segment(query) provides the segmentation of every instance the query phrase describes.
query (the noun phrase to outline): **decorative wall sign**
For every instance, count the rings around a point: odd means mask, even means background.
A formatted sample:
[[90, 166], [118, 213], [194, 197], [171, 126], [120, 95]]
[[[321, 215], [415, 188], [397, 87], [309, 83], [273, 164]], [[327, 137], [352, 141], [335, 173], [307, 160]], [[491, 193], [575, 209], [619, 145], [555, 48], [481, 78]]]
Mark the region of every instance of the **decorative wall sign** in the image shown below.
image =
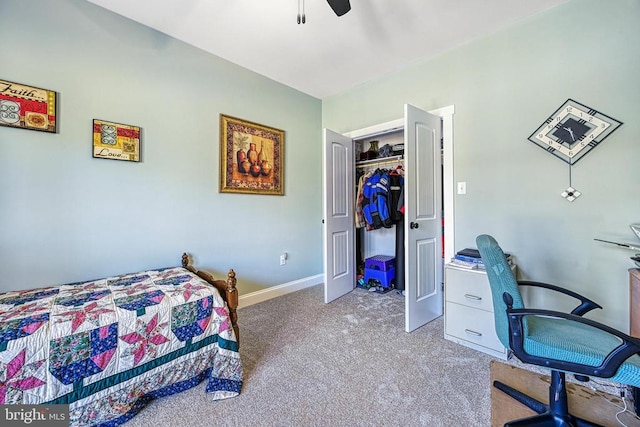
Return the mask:
[[140, 161], [140, 127], [93, 119], [93, 158], [99, 158], [137, 162]]
[[582, 194], [572, 186], [571, 173], [571, 167], [579, 160], [589, 153], [617, 129], [623, 123], [615, 119], [572, 99], [568, 99], [546, 120], [527, 139], [569, 164], [569, 187], [561, 193], [562, 197], [571, 202], [577, 199]]
[[55, 133], [57, 129], [56, 113], [57, 97], [55, 91], [25, 85], [0, 79], [0, 126], [13, 127]]
[[284, 131], [220, 114], [220, 192], [264, 194], [269, 195], [284, 195]]

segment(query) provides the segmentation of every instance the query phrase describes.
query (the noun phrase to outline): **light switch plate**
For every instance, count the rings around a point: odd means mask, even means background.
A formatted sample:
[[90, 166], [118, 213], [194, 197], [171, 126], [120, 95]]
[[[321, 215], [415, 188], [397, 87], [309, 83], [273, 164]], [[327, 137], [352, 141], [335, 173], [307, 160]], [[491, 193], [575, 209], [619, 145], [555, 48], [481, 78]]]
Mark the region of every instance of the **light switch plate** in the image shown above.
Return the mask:
[[466, 182], [458, 182], [457, 185], [457, 194], [461, 195], [466, 194]]

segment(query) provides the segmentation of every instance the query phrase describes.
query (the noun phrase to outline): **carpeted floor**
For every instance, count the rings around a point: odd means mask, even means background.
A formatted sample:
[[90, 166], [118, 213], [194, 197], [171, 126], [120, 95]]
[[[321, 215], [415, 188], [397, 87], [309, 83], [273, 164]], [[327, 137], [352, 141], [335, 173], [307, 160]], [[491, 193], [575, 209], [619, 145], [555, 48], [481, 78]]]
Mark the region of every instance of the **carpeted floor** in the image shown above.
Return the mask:
[[383, 295], [357, 289], [330, 304], [323, 304], [323, 286], [319, 285], [239, 310], [241, 349], [245, 378], [242, 394], [235, 398], [213, 403], [204, 390], [204, 383], [183, 393], [154, 401], [126, 426], [299, 426], [486, 426], [490, 425], [490, 356], [447, 341], [443, 337], [443, 318], [438, 319], [410, 334], [404, 332], [404, 297], [391, 293]]

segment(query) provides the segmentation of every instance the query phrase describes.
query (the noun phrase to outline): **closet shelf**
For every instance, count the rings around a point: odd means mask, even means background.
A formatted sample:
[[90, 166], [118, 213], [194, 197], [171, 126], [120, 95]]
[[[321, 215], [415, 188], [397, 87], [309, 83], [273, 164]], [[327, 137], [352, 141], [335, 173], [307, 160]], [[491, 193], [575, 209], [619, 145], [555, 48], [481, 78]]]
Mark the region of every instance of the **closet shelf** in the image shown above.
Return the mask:
[[391, 156], [387, 157], [368, 160], [360, 161], [356, 161], [356, 168], [360, 168], [376, 166], [384, 165], [389, 164], [393, 164], [397, 163], [404, 158], [404, 155], [397, 155], [395, 156]]

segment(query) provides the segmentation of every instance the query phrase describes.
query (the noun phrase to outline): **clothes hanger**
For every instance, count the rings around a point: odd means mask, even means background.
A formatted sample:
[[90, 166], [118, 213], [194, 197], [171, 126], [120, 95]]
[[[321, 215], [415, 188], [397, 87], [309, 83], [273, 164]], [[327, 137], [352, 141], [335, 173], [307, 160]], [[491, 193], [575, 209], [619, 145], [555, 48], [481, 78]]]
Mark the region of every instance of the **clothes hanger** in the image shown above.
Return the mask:
[[390, 173], [390, 175], [394, 175], [403, 176], [404, 172], [404, 170], [403, 165], [398, 165], [388, 173]]

